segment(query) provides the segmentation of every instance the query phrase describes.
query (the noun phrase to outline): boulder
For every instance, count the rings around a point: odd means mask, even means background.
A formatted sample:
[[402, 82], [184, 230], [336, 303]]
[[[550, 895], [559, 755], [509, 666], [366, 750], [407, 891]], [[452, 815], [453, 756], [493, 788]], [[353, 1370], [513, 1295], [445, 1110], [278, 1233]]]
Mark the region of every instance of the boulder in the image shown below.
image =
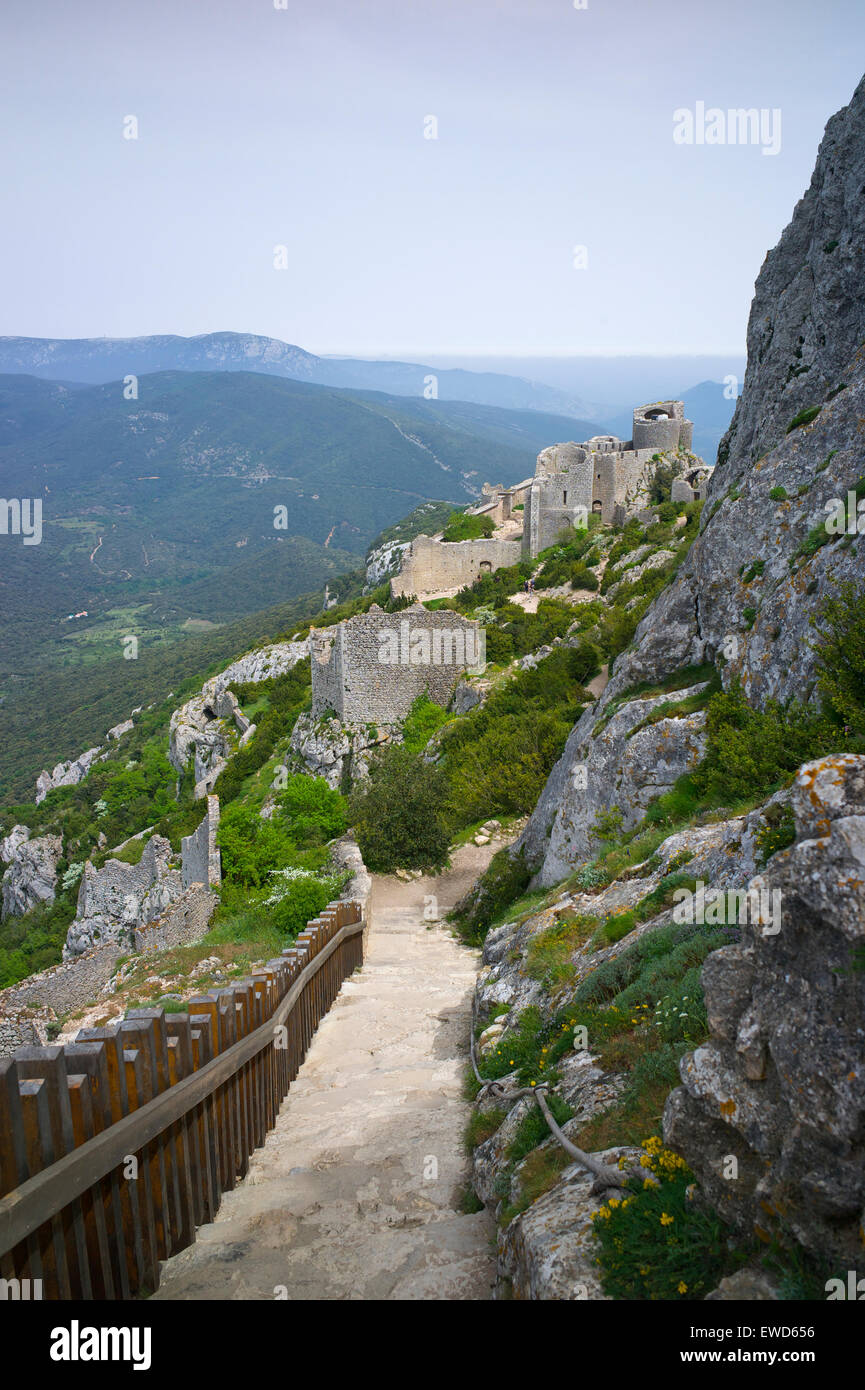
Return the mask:
[[861, 1252], [861, 1223], [865, 1200], [865, 979], [861, 963], [865, 946], [865, 756], [847, 755], [819, 760], [800, 768], [792, 794], [797, 842], [772, 857], [757, 882], [781, 897], [780, 929], [768, 932], [752, 920], [742, 926], [742, 942], [712, 953], [703, 967], [702, 980], [711, 1031], [708, 1042], [681, 1060], [682, 1086], [669, 1096], [664, 1117], [664, 1140], [683, 1154], [697, 1175], [707, 1198], [736, 1230], [765, 1237], [784, 1224], [809, 1251], [852, 1267]]
[[2, 880], [2, 917], [23, 915], [41, 902], [52, 903], [55, 896], [57, 863], [62, 853], [62, 836], [48, 835], [32, 839], [20, 833], [28, 828], [17, 825], [2, 843], [2, 847], [10, 848], [10, 841], [15, 843]]

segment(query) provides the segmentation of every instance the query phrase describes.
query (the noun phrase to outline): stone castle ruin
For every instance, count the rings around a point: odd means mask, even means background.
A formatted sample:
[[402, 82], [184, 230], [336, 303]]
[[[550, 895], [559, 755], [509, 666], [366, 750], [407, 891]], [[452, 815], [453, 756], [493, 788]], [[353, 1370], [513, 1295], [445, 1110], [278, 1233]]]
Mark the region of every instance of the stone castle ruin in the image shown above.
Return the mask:
[[534, 557], [558, 539], [563, 529], [585, 524], [586, 516], [596, 512], [605, 523], [621, 525], [631, 515], [647, 505], [657, 455], [692, 449], [693, 423], [685, 419], [682, 401], [664, 401], [637, 408], [633, 415], [632, 440], [624, 442], [614, 435], [598, 435], [580, 444], [568, 443], [553, 445], [538, 456], [537, 467], [526, 499], [522, 549], [523, 556]]
[[447, 707], [460, 675], [483, 665], [481, 625], [449, 610], [430, 611], [418, 604], [396, 613], [387, 613], [374, 604], [369, 610], [329, 628], [311, 631], [312, 719], [334, 714], [346, 724], [397, 724], [405, 718], [416, 698], [426, 693], [435, 703]]
[[656, 468], [663, 455], [686, 454], [682, 474], [673, 481], [672, 500], [688, 502], [704, 498], [712, 468], [691, 455], [694, 425], [684, 417], [684, 402], [669, 400], [638, 407], [633, 413], [632, 438], [626, 442], [613, 435], [599, 435], [581, 443], [559, 443], [540, 452], [534, 476], [508, 488], [485, 483], [482, 503], [470, 509], [472, 515], [491, 517], [498, 533], [490, 538], [451, 542], [421, 534], [403, 551], [400, 571], [391, 581], [391, 596], [422, 599], [471, 585], [484, 575], [533, 557], [560, 539], [563, 531], [585, 525], [589, 515], [598, 514], [604, 523], [618, 525], [647, 507]]
[[[400, 571], [391, 581], [391, 592], [394, 597], [412, 596], [422, 598], [428, 594], [460, 589], [474, 583], [486, 573], [517, 564], [522, 556], [520, 539], [487, 538], [445, 543], [422, 534], [415, 538], [403, 555]], [[488, 509], [476, 509], [475, 514], [484, 514]]]

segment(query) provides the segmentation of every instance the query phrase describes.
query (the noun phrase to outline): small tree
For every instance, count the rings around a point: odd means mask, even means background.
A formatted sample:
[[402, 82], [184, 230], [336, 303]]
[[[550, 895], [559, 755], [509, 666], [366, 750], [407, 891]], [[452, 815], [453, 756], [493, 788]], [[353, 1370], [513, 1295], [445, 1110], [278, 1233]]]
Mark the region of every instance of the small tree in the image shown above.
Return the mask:
[[397, 868], [440, 868], [447, 858], [449, 839], [444, 818], [447, 784], [444, 773], [419, 755], [400, 745], [382, 751], [372, 766], [369, 779], [357, 786], [350, 803], [352, 821], [365, 864], [374, 871], [391, 872]]
[[330, 788], [324, 778], [295, 773], [289, 777], [285, 788], [279, 798], [279, 805], [283, 815], [289, 823], [292, 836], [299, 846], [320, 845], [343, 834], [347, 827], [347, 804], [345, 798], [337, 791]]
[[825, 703], [833, 713], [857, 735], [865, 735], [865, 589], [857, 592], [853, 583], [848, 581], [840, 585], [836, 593], [825, 601], [818, 615], [811, 618], [812, 626], [819, 624], [822, 630], [816, 646], [819, 691]]

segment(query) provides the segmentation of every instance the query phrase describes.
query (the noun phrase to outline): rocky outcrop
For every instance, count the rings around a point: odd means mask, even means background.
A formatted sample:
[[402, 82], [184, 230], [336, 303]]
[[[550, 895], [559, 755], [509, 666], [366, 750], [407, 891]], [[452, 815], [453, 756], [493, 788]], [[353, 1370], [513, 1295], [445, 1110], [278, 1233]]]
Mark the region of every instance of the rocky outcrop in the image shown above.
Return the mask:
[[179, 773], [184, 773], [192, 758], [196, 800], [208, 794], [236, 748], [244, 745], [255, 734], [255, 727], [243, 714], [233, 693], [227, 688], [230, 683], [258, 682], [284, 674], [308, 655], [308, 640], [275, 644], [249, 653], [206, 682], [199, 693], [172, 714], [169, 732], [169, 760]]
[[18, 825], [0, 844], [0, 856], [9, 863], [2, 879], [2, 918], [22, 915], [41, 903], [54, 902], [58, 863], [62, 853], [62, 837], [58, 835], [47, 835], [30, 840], [28, 827]]
[[98, 746], [87, 750], [76, 759], [58, 763], [52, 771], [43, 770], [37, 778], [35, 804], [40, 805], [50, 791], [57, 787], [78, 784], [87, 776], [93, 763], [101, 752], [102, 747]]
[[117, 724], [108, 730], [107, 736], [110, 740], [119, 741], [127, 732], [131, 731], [134, 726], [134, 720], [131, 718]]
[[790, 421], [802, 410], [819, 404], [845, 379], [847, 365], [865, 340], [865, 199], [865, 79], [861, 81], [849, 105], [834, 115], [827, 124], [809, 187], [777, 245], [767, 256], [756, 283], [747, 334], [748, 362], [744, 385], [731, 425], [719, 449], [719, 463], [725, 464], [714, 480], [715, 495], [748, 472], [759, 456], [782, 441]]
[[0, 861], [7, 865], [11, 864], [19, 847], [30, 838], [30, 829], [25, 825], [16, 823], [8, 834], [0, 840]]
[[789, 849], [773, 856], [761, 878], [767, 890], [781, 893], [780, 929], [769, 931], [752, 921], [742, 926], [742, 941], [709, 955], [702, 976], [711, 1033], [709, 1041], [681, 1061], [682, 1087], [670, 1095], [665, 1112], [664, 1139], [684, 1155], [717, 1211], [738, 1230], [767, 1235], [783, 1224], [808, 1249], [852, 1267], [861, 1253], [862, 1216], [865, 1200], [865, 756], [845, 755], [820, 760], [800, 768], [792, 794], [797, 840]]
[[124, 942], [133, 945], [135, 929], [158, 918], [183, 891], [180, 871], [172, 866], [172, 853], [170, 843], [161, 836], [153, 836], [147, 843], [138, 864], [133, 865], [110, 859], [98, 871], [89, 860], [85, 866], [79, 890], [76, 916], [69, 928], [63, 954], [65, 960], [81, 955], [107, 942]]
[[369, 552], [366, 561], [366, 591], [376, 588], [386, 579], [396, 574], [399, 570], [403, 552], [410, 548], [410, 542], [390, 542]]
[[704, 752], [704, 711], [652, 720], [653, 712], [665, 705], [678, 703], [707, 689], [704, 682], [670, 693], [623, 702], [604, 722], [598, 711], [611, 703], [607, 699], [585, 710], [569, 737], [564, 752], [551, 773], [517, 848], [524, 847], [528, 865], [538, 867], [537, 884], [547, 886], [563, 878], [574, 866], [591, 858], [600, 845], [591, 835], [600, 815], [615, 809], [622, 815], [622, 828], [629, 829], [641, 820], [651, 800], [669, 789], [682, 774], [692, 770]]
[[351, 781], [362, 779], [368, 775], [371, 760], [377, 750], [388, 744], [401, 741], [401, 730], [395, 725], [376, 726], [344, 722], [336, 717], [316, 717], [309, 713], [299, 715], [292, 732], [289, 746], [304, 771], [325, 779], [332, 789], [338, 789]]

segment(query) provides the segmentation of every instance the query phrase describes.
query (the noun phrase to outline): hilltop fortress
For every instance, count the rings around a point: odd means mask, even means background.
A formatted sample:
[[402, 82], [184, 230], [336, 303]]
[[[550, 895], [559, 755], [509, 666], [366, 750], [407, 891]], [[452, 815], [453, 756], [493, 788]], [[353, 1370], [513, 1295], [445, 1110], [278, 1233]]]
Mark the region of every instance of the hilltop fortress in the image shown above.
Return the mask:
[[470, 511], [495, 522], [497, 534], [489, 538], [448, 543], [437, 537], [417, 536], [403, 553], [400, 571], [391, 581], [391, 595], [421, 598], [473, 584], [484, 574], [536, 556], [559, 539], [563, 531], [585, 525], [590, 514], [598, 514], [604, 523], [620, 525], [647, 506], [655, 473], [665, 454], [677, 456], [682, 462], [680, 476], [673, 481], [673, 501], [687, 501], [703, 498], [711, 468], [692, 456], [693, 424], [685, 416], [682, 401], [660, 401], [634, 409], [631, 440], [625, 442], [613, 435], [599, 435], [580, 443], [556, 443], [539, 454], [534, 476], [510, 488], [484, 485], [485, 501]]

